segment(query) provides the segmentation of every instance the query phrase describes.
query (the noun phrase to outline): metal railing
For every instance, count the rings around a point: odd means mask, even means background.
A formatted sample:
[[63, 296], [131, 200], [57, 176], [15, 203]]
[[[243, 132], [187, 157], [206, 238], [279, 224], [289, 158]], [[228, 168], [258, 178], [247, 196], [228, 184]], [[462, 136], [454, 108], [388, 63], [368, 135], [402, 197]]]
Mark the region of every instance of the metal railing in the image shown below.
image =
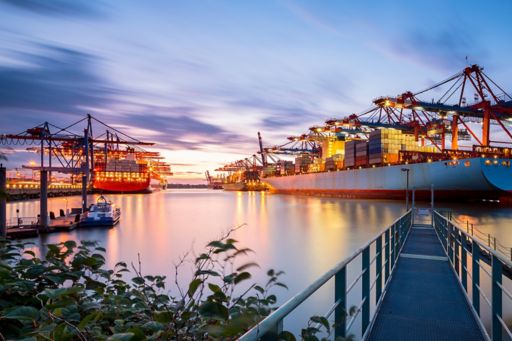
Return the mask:
[[447, 217], [449, 220], [453, 220], [458, 223], [460, 227], [466, 226], [466, 232], [474, 238], [478, 239], [482, 243], [495, 250], [501, 252], [504, 256], [512, 261], [512, 247], [504, 245], [498, 240], [496, 236], [491, 235], [490, 233], [486, 233], [480, 230], [467, 220], [465, 224], [457, 219], [453, 219], [451, 214]]
[[[351, 330], [357, 317], [361, 313], [361, 334], [363, 338], [369, 331], [371, 322], [370, 309], [371, 297], [375, 296], [375, 312], [378, 310], [403, 246], [410, 230], [412, 223], [412, 209], [396, 220], [391, 225], [346, 259], [327, 272], [301, 292], [290, 299], [238, 339], [243, 341], [254, 340], [264, 337], [270, 337], [280, 333], [283, 328], [283, 320], [307, 299], [327, 282], [334, 278], [334, 302], [324, 317], [330, 319], [333, 313], [335, 322], [334, 331], [334, 337], [345, 337]], [[357, 309], [351, 317], [347, 313], [347, 296], [361, 280], [361, 301], [356, 305]], [[361, 255], [361, 271], [347, 287], [347, 266]], [[370, 250], [375, 244], [375, 256], [370, 260]], [[374, 274], [375, 280], [370, 284], [370, 274]]]
[[[512, 332], [503, 319], [503, 293], [512, 303], [512, 293], [503, 285], [504, 269], [508, 274], [512, 273], [512, 262], [505, 256], [490, 247], [438, 212], [434, 210], [433, 217], [435, 229], [447, 256], [458, 279], [475, 316], [487, 338], [502, 341], [504, 330], [510, 339], [512, 339]], [[490, 309], [492, 315], [490, 335], [485, 327], [481, 316], [480, 301], [481, 296]], [[487, 275], [491, 283], [491, 298], [487, 297], [481, 286], [481, 272]], [[468, 286], [468, 276], [471, 287], [471, 298]], [[486, 265], [481, 265], [481, 261], [489, 267], [490, 271], [486, 269]], [[471, 263], [471, 272], [467, 267]]]
[[7, 220], [6, 224], [8, 228], [18, 227], [38, 224], [39, 220], [38, 217], [12, 217]]

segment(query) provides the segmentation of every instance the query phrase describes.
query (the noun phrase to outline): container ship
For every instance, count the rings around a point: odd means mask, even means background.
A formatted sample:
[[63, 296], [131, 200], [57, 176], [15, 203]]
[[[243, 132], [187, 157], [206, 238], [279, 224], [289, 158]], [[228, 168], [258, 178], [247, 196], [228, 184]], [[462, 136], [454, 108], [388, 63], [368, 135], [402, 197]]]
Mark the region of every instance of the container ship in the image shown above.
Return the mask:
[[211, 176], [209, 171], [207, 170], [205, 173], [205, 175], [207, 183], [207, 187], [210, 189], [218, 190], [223, 189], [223, 179], [219, 177], [215, 177], [215, 178]]
[[222, 184], [222, 188], [227, 191], [263, 191], [267, 190], [267, 185], [260, 180], [259, 171], [254, 171], [247, 170], [235, 172], [226, 177], [224, 182]]
[[94, 192], [111, 193], [149, 193], [167, 188], [167, 182], [166, 177], [172, 175], [169, 164], [157, 160], [161, 157], [156, 152], [138, 151], [129, 147], [124, 150], [111, 150], [104, 153], [97, 153], [95, 157], [94, 170], [92, 176], [92, 189]]
[[209, 178], [208, 184], [217, 184], [226, 191], [264, 191], [268, 189], [267, 184], [261, 180], [261, 176], [263, 168], [258, 162], [262, 163], [260, 158], [259, 160], [256, 155], [253, 155], [252, 160], [248, 158], [243, 160], [239, 160], [223, 166], [223, 167], [216, 169], [217, 172], [222, 172], [223, 175], [215, 180], [207, 173], [207, 179]]
[[[339, 119], [326, 120], [325, 125], [310, 128], [309, 132], [298, 137], [288, 138], [295, 144], [291, 146], [289, 142], [280, 146], [262, 149], [261, 154], [288, 154], [296, 157], [293, 161], [280, 160], [274, 163], [263, 165], [262, 174], [263, 180], [273, 192], [292, 194], [321, 195], [357, 198], [403, 199], [414, 192], [417, 199], [429, 199], [432, 189], [439, 200], [482, 200], [511, 202], [512, 192], [511, 144], [512, 98], [491, 80], [478, 65], [473, 65], [452, 77], [425, 90], [415, 93], [407, 92], [395, 97], [381, 97], [373, 101], [374, 106], [368, 111]], [[437, 100], [423, 101], [417, 97], [433, 92], [437, 96], [443, 95]], [[466, 96], [474, 93], [474, 102], [470, 103]], [[455, 98], [457, 102], [449, 104], [447, 98]], [[481, 127], [481, 132], [475, 130]]]
[[[417, 199], [429, 200], [432, 188], [438, 197], [447, 200], [498, 200], [509, 201], [512, 194], [512, 173], [509, 149], [488, 149], [467, 153], [466, 157], [450, 157], [449, 153], [426, 153], [429, 157], [423, 160], [419, 158], [413, 160], [410, 156], [423, 154], [407, 153], [389, 154], [381, 153], [366, 154], [366, 141], [358, 141], [354, 143], [347, 141], [347, 147], [364, 145], [355, 151], [346, 151], [346, 160], [338, 156], [337, 162], [327, 157], [324, 162], [309, 158], [309, 162], [304, 162], [305, 156], [298, 159], [297, 173], [268, 176], [263, 179], [268, 185], [271, 191], [280, 193], [293, 194], [322, 195], [350, 198], [400, 199], [406, 198], [406, 190], [414, 191]], [[373, 163], [369, 163], [373, 156]]]

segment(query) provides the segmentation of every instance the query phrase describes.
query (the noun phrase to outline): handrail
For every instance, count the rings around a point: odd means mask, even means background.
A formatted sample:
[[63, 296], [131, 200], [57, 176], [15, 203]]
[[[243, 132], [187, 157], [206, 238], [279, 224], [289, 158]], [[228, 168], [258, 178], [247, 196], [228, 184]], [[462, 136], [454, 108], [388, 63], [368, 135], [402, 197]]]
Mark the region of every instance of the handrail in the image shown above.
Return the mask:
[[32, 225], [37, 223], [38, 219], [37, 217], [23, 217], [19, 216], [21, 217], [10, 217], [7, 222], [6, 224], [8, 228], [23, 226], [28, 224]]
[[[512, 262], [512, 247], [501, 244], [497, 239], [497, 238], [489, 233], [481, 232], [476, 226], [475, 228], [473, 223], [470, 224], [469, 221], [466, 221], [466, 231], [469, 235], [469, 231], [471, 230], [471, 237], [481, 240], [479, 241], [485, 245], [485, 240], [487, 240], [487, 246], [491, 248], [491, 241], [494, 246], [493, 249], [501, 252], [508, 257]], [[456, 218], [453, 219], [458, 223], [456, 224], [465, 224]], [[459, 225], [457, 225], [459, 229], [463, 228]], [[451, 218], [451, 216], [448, 217]]]
[[507, 258], [506, 259], [504, 254], [498, 252], [492, 248], [488, 246], [482, 242], [477, 238], [468, 233], [461, 227], [456, 223], [452, 221], [451, 221], [441, 214], [435, 210], [434, 213], [451, 225], [456, 228], [463, 234], [467, 237], [473, 240], [479, 244], [480, 249], [484, 249], [488, 252], [499, 258], [507, 267], [512, 268], [512, 261]]
[[[376, 249], [376, 255], [382, 264], [382, 256], [385, 255], [386, 261], [383, 266], [377, 260], [378, 270], [376, 265], [377, 276], [382, 280], [383, 269], [386, 269], [385, 278], [385, 286], [389, 281], [389, 273], [391, 273], [397, 260], [400, 247], [404, 242], [412, 222], [412, 210], [409, 210], [363, 246], [359, 248], [347, 258], [336, 265], [325, 273], [306, 288], [291, 298], [259, 323], [238, 339], [243, 341], [252, 340], [257, 340], [265, 334], [271, 332], [279, 332], [283, 319], [334, 276], [335, 280], [335, 306], [334, 308], [336, 316], [341, 313], [339, 308], [346, 310], [346, 295], [359, 280], [368, 281], [368, 288], [369, 290], [370, 267], [371, 266], [369, 256], [371, 244], [375, 243], [380, 244], [380, 250]], [[363, 256], [363, 268], [360, 274], [356, 275], [356, 279], [347, 289], [346, 276], [346, 268], [354, 259], [361, 255]], [[360, 304], [360, 308], [364, 310], [366, 305], [369, 313], [369, 309], [370, 293], [363, 293], [363, 298]], [[346, 331], [344, 322], [341, 330], [336, 328], [335, 333], [345, 336]], [[376, 298], [378, 304], [382, 298], [382, 287]], [[368, 326], [369, 321], [365, 321], [364, 325]], [[392, 257], [392, 264], [387, 260]], [[390, 267], [389, 271], [386, 266]], [[383, 244], [383, 236], [385, 240]]]
[[[468, 302], [483, 332], [488, 339], [497, 340], [502, 341], [503, 329], [510, 337], [512, 333], [510, 329], [502, 320], [503, 309], [503, 292], [508, 299], [512, 301], [512, 296], [502, 284], [503, 276], [503, 268], [506, 267], [510, 272], [512, 269], [512, 262], [502, 254], [481, 242], [478, 238], [464, 231], [464, 229], [435, 210], [433, 214], [434, 226], [441, 243]], [[491, 309], [491, 328], [490, 335], [486, 330], [480, 317], [480, 298], [481, 296]], [[487, 275], [491, 282], [491, 298], [487, 297], [480, 284], [480, 269]], [[480, 263], [481, 257], [487, 257], [491, 271], [486, 270]], [[468, 284], [468, 276], [470, 277], [472, 288], [472, 298], [469, 297]], [[470, 276], [467, 265], [470, 261], [472, 264], [472, 273]], [[472, 258], [468, 262], [468, 254]]]

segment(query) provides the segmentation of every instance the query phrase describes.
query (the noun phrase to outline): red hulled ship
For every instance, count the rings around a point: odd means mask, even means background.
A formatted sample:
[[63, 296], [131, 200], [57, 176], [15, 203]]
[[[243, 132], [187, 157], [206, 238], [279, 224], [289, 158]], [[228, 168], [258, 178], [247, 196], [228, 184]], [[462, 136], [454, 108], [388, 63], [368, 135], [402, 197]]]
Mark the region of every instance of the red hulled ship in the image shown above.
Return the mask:
[[94, 191], [110, 193], [147, 193], [166, 188], [167, 183], [166, 176], [172, 175], [169, 164], [158, 160], [161, 158], [157, 152], [137, 151], [132, 148], [128, 148], [125, 150], [113, 150], [100, 154], [95, 154], [95, 160], [92, 186]]

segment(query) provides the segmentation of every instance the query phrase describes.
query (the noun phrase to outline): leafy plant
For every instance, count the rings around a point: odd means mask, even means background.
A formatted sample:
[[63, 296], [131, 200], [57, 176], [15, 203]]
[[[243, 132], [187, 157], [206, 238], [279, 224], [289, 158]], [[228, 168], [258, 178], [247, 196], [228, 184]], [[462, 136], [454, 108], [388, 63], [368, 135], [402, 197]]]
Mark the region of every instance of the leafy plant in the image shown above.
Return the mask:
[[[253, 252], [247, 248], [238, 248], [236, 240], [230, 238], [231, 230], [218, 240], [208, 243], [204, 252], [193, 258], [193, 276], [185, 287], [180, 285], [179, 276], [185, 263], [189, 262], [189, 254], [184, 255], [174, 266], [175, 277], [173, 293], [167, 286], [165, 276], [143, 275], [140, 257], [137, 264], [117, 263], [113, 269], [105, 269], [105, 250], [95, 242], [83, 241], [79, 244], [73, 241], [47, 245], [45, 258], [38, 258], [32, 248], [33, 244], [0, 239], [0, 340], [16, 339], [35, 340], [103, 340], [110, 341], [235, 339], [271, 313], [276, 307], [277, 297], [272, 293], [276, 287], [287, 288], [279, 279], [283, 271], [267, 270], [267, 282], [263, 285], [249, 282], [252, 277], [250, 270], [258, 265], [252, 261], [238, 265], [240, 256]], [[325, 317], [312, 316], [306, 328], [301, 329], [300, 339], [311, 341], [329, 340], [334, 328]], [[297, 340], [292, 333], [285, 331], [269, 338], [290, 341]], [[355, 309], [350, 309], [349, 316], [355, 315]], [[337, 340], [353, 340], [353, 335], [349, 337]]]
[[278, 280], [283, 273], [269, 270], [267, 282], [263, 285], [249, 282], [252, 276], [249, 270], [258, 264], [250, 262], [237, 266], [240, 256], [250, 253], [250, 249], [237, 247], [237, 240], [230, 238], [231, 231], [219, 239], [208, 244], [205, 251], [193, 259], [194, 275], [185, 289], [179, 283], [178, 277], [181, 268], [187, 260], [185, 255], [175, 266], [175, 292], [170, 292], [166, 284], [166, 276], [143, 275], [140, 258], [137, 265], [118, 262], [113, 269], [105, 269], [105, 249], [94, 242], [83, 241], [79, 244], [72, 241], [49, 245], [44, 259], [38, 258], [30, 248], [31, 244], [0, 240], [0, 339], [61, 340], [159, 340], [178, 339], [182, 340], [229, 339], [240, 335], [269, 314], [275, 307], [277, 299], [272, 292], [275, 287], [287, 287]]

